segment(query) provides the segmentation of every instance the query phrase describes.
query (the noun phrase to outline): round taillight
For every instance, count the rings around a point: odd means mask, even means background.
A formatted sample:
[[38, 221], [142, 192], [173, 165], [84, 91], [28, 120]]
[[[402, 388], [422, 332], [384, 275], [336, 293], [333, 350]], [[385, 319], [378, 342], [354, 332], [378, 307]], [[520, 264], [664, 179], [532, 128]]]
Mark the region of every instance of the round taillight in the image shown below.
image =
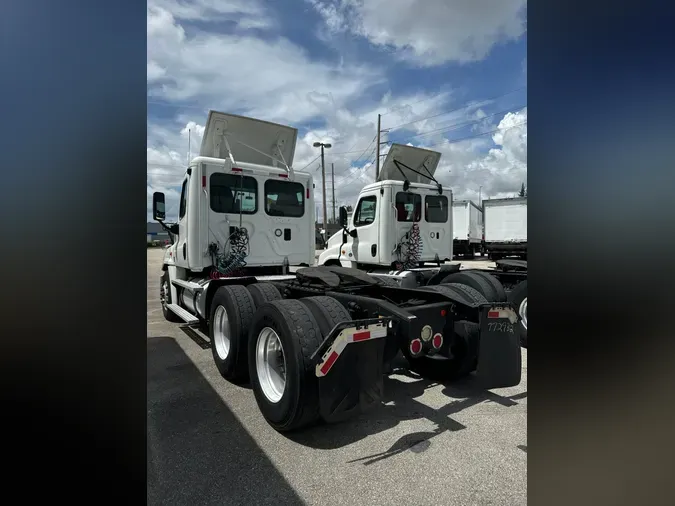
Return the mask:
[[422, 344], [421, 340], [417, 339], [414, 339], [410, 344], [410, 350], [413, 355], [416, 355], [420, 353], [422, 349]]
[[438, 349], [442, 346], [443, 342], [443, 338], [442, 334], [438, 333], [433, 336], [432, 342], [432, 346], [436, 349]]
[[447, 315], [447, 311], [444, 309], [442, 309], [440, 313], [442, 317], [445, 317]]

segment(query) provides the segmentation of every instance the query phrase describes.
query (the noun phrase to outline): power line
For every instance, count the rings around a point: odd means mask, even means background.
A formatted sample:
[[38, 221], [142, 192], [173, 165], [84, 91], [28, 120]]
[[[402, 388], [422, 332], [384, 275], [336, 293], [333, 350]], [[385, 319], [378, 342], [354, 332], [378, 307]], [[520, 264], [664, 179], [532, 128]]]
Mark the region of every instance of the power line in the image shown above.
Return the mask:
[[[436, 114], [405, 123], [397, 125], [393, 127], [388, 128], [389, 131], [397, 130], [397, 129], [429, 119], [454, 112], [457, 112], [461, 110], [470, 107], [482, 106], [480, 102], [476, 104], [466, 104], [458, 108]], [[483, 106], [488, 102], [516, 92], [526, 88], [527, 86], [521, 87], [491, 98], [486, 99], [482, 101]]]
[[410, 104], [406, 104], [396, 108], [388, 110], [387, 112], [381, 113], [381, 116], [387, 115], [410, 106], [418, 104], [424, 102], [448, 92], [447, 90], [444, 90], [426, 97]]
[[312, 160], [303, 167], [300, 169], [295, 169], [293, 170], [301, 171], [303, 170], [314, 162], [319, 159], [321, 155], [320, 154]]
[[149, 100], [145, 100], [147, 104], [157, 105], [166, 107], [181, 108], [198, 109], [203, 111], [208, 109], [208, 107], [204, 107], [192, 105], [187, 105], [165, 102]]
[[471, 125], [480, 123], [486, 119], [492, 117], [516, 111], [526, 107], [526, 103], [525, 105], [518, 106], [514, 109], [510, 109], [499, 111], [495, 113], [485, 116], [479, 119], [466, 122], [448, 125], [432, 130], [413, 135], [406, 138], [401, 142], [406, 142], [413, 138], [420, 137], [435, 133], [442, 133], [458, 128]]
[[499, 132], [505, 132], [517, 127], [527, 124], [527, 119], [526, 121], [511, 126], [507, 128], [498, 128], [491, 131], [481, 133], [456, 139], [450, 140], [445, 139], [440, 142], [426, 146], [420, 146], [426, 149], [427, 148], [441, 145], [442, 144], [452, 144], [478, 137], [484, 136]]
[[[481, 137], [499, 132], [505, 132], [517, 127], [527, 124], [527, 119], [526, 121], [511, 126], [507, 128], [498, 128], [491, 131], [481, 133], [456, 139], [450, 140], [445, 139], [444, 141], [426, 146], [420, 146], [425, 149], [426, 149], [443, 144], [452, 144], [475, 138]], [[346, 182], [340, 182], [340, 186], [347, 186], [366, 173], [359, 169], [356, 174]], [[374, 159], [370, 163], [374, 163]], [[340, 194], [339, 189], [337, 194]], [[382, 156], [387, 156], [383, 154]]]

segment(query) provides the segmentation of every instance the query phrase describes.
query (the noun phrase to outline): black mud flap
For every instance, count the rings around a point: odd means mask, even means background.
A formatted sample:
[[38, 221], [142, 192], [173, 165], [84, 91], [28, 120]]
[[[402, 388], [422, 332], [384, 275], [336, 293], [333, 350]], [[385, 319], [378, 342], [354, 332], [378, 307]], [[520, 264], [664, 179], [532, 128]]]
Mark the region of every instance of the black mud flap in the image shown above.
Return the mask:
[[480, 318], [479, 354], [476, 372], [476, 376], [482, 387], [489, 389], [509, 387], [519, 385], [521, 378], [522, 360], [519, 329], [516, 313], [510, 304], [492, 304], [481, 307]]
[[[322, 357], [317, 357], [316, 369], [318, 378], [321, 418], [330, 423], [345, 420], [380, 404], [383, 396], [384, 354], [387, 338], [382, 337], [347, 343], [341, 348], [335, 340], [335, 346], [328, 348]], [[353, 334], [353, 328], [347, 328], [345, 332]], [[354, 341], [359, 337], [361, 330], [356, 333]]]

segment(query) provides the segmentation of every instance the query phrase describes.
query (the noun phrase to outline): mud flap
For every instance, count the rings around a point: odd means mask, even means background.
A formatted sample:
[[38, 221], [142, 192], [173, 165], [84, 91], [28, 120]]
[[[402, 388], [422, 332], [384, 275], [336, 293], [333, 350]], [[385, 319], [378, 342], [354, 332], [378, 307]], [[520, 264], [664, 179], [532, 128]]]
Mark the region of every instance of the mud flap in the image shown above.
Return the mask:
[[[383, 369], [387, 330], [385, 322], [358, 329], [351, 326], [338, 331], [337, 337], [321, 357], [317, 357], [316, 373], [319, 387], [320, 411], [321, 418], [329, 423], [341, 421], [379, 405], [383, 395]], [[372, 334], [373, 338], [363, 336]]]
[[518, 385], [521, 380], [522, 358], [517, 314], [509, 304], [499, 305], [494, 304], [482, 306], [480, 313], [480, 326], [479, 351], [476, 376], [482, 387], [488, 389], [509, 387]]

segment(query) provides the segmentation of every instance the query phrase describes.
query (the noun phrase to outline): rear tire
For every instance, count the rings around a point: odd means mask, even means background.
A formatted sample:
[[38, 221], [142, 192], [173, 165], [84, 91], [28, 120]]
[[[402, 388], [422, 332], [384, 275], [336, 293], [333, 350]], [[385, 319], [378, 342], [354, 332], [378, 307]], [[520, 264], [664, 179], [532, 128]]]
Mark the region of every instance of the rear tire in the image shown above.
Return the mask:
[[513, 304], [521, 320], [519, 324], [521, 346], [527, 348], [528, 343], [527, 338], [527, 280], [524, 280], [516, 285], [509, 294], [509, 302]]
[[327, 337], [331, 330], [339, 323], [353, 320], [345, 307], [334, 298], [326, 296], [315, 296], [313, 297], [306, 297], [299, 300], [308, 307], [318, 324], [323, 338]]
[[[319, 419], [319, 407], [318, 380], [314, 373], [311, 357], [322, 342], [321, 328], [309, 307], [300, 300], [287, 299], [273, 301], [262, 305], [256, 312], [250, 328], [248, 346], [248, 359], [252, 387], [259, 409], [269, 424], [280, 433], [298, 429], [314, 423]], [[270, 335], [277, 343], [277, 348], [281, 348], [281, 358], [276, 352], [276, 360], [283, 364], [277, 377], [283, 376], [283, 388], [277, 386], [276, 391], [278, 398], [274, 396], [274, 371], [273, 356], [269, 350], [274, 348], [265, 345]]]
[[400, 287], [399, 283], [394, 279], [388, 277], [384, 277], [372, 276], [374, 278], [380, 283], [378, 284], [385, 286]]
[[213, 359], [221, 375], [226, 379], [233, 382], [245, 381], [248, 377], [247, 343], [248, 331], [253, 320], [255, 305], [251, 294], [244, 286], [236, 285], [232, 286], [221, 286], [216, 290], [211, 303], [209, 325], [209, 335]]
[[255, 283], [248, 286], [247, 288], [253, 299], [255, 306], [258, 307], [262, 306], [264, 303], [282, 299], [282, 295], [277, 287], [270, 283]]
[[172, 303], [170, 287], [170, 279], [168, 271], [165, 271], [160, 278], [160, 302], [164, 318], [168, 321], [174, 323], [179, 323], [184, 321], [172, 311], [167, 306]]
[[448, 275], [440, 282], [443, 284], [456, 283], [466, 285], [478, 291], [486, 298], [488, 302], [505, 302], [507, 299], [505, 291], [500, 282], [492, 275], [478, 271], [472, 271], [462, 271]]

